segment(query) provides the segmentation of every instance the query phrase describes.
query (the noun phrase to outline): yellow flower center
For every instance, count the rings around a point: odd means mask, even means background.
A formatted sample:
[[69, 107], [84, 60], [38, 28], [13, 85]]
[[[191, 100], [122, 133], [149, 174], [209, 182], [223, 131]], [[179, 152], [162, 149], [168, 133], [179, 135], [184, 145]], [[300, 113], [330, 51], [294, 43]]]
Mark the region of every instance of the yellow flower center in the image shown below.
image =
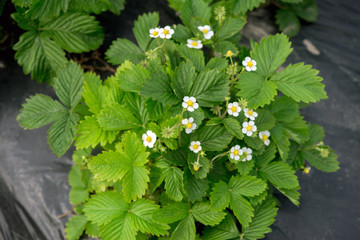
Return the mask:
[[247, 64], [247, 66], [252, 67], [253, 65], [252, 61], [249, 61]]
[[263, 135], [262, 137], [262, 141], [263, 139], [264, 141], [268, 139], [268, 136], [267, 135]]
[[248, 115], [251, 115], [249, 116], [253, 115], [253, 111], [251, 110], [249, 110], [248, 113]]
[[187, 103], [188, 107], [192, 107], [194, 104], [195, 103], [191, 100], [190, 99]]
[[163, 33], [166, 35], [169, 34], [169, 30], [165, 29], [164, 29]]
[[196, 41], [194, 41], [190, 44], [192, 44], [192, 46], [196, 47], [198, 44]]
[[207, 29], [203, 29], [203, 31], [206, 35], [208, 32], [208, 30]]
[[149, 136], [147, 136], [146, 140], [147, 142], [151, 142], [152, 138]]
[[239, 151], [238, 150], [234, 150], [233, 154], [235, 155], [239, 155]]
[[226, 54], [226, 56], [230, 57], [231, 56], [233, 55], [233, 52], [229, 50], [228, 50]]
[[252, 126], [249, 125], [246, 127], [247, 131], [251, 131], [252, 130]]
[[195, 164], [194, 163], [193, 169], [196, 171], [198, 171], [200, 167], [201, 166], [199, 166]]
[[157, 36], [158, 34], [157, 30], [156, 32], [155, 30], [153, 33], [153, 36]]
[[195, 144], [193, 145], [193, 149], [195, 149], [195, 150], [199, 148], [199, 145]]
[[309, 174], [310, 170], [310, 168], [305, 168], [304, 171], [305, 174]]
[[237, 108], [236, 106], [232, 106], [231, 109], [232, 112], [236, 112]]
[[192, 123], [188, 122], [190, 123], [186, 124], [186, 127], [190, 129], [192, 127]]

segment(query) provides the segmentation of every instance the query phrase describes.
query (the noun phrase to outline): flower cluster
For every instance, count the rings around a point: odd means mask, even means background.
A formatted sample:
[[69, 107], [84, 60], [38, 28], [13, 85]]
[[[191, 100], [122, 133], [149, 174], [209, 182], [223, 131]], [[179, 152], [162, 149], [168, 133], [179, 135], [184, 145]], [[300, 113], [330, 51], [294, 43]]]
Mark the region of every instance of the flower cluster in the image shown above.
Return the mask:
[[174, 30], [169, 26], [167, 26], [163, 28], [158, 28], [150, 29], [150, 37], [154, 38], [158, 38], [159, 37], [163, 39], [170, 39], [174, 33]]
[[252, 149], [250, 148], [245, 147], [241, 148], [240, 147], [239, 145], [234, 145], [230, 150], [230, 159], [237, 161], [241, 159], [241, 161], [245, 162], [246, 161], [250, 161], [252, 158]]
[[[198, 26], [198, 30], [200, 30], [204, 35], [204, 39], [206, 40], [210, 40], [214, 34], [214, 33], [209, 25], [205, 25], [203, 26]], [[203, 45], [201, 40], [188, 39], [187, 42], [187, 47], [196, 49], [200, 49], [204, 46]]]

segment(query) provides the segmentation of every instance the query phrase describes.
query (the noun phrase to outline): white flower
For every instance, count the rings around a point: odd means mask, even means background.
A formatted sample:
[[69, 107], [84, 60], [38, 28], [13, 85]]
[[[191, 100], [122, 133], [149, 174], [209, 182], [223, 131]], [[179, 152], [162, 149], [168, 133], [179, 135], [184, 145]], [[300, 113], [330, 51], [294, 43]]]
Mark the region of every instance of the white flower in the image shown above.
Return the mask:
[[250, 148], [244, 147], [241, 149], [243, 153], [243, 158], [242, 160], [243, 162], [248, 161], [252, 159], [252, 154], [251, 156], [252, 152], [252, 149]]
[[189, 134], [194, 130], [196, 129], [196, 123], [195, 125], [193, 117], [188, 118], [190, 119], [184, 119], [182, 120], [182, 124], [185, 125], [186, 128], [185, 131], [188, 135]]
[[187, 109], [188, 111], [192, 112], [199, 107], [198, 103], [196, 103], [196, 99], [194, 97], [190, 97], [186, 96], [183, 98], [183, 102], [182, 104], [183, 108]]
[[198, 141], [192, 141], [190, 146], [190, 150], [194, 152], [195, 153], [197, 153], [202, 150], [201, 143]]
[[256, 120], [255, 119], [258, 115], [258, 113], [253, 111], [254, 110], [250, 110], [247, 108], [245, 108], [244, 111], [245, 116], [250, 119], [252, 120]]
[[187, 47], [191, 48], [200, 49], [203, 47], [202, 42], [201, 44], [201, 40], [196, 40], [188, 39], [187, 42]]
[[153, 148], [155, 141], [156, 143], [156, 138], [157, 138], [156, 134], [150, 130], [147, 131], [147, 132], [142, 135], [142, 137], [143, 143], [145, 147]]
[[243, 128], [242, 127], [242, 132], [248, 136], [250, 136], [255, 132], [257, 128], [254, 123], [254, 121], [248, 121], [250, 122], [245, 122], [242, 124]]
[[232, 102], [234, 103], [229, 103], [227, 107], [228, 111], [228, 114], [231, 115], [235, 116], [235, 117], [239, 116], [239, 112], [241, 111], [241, 107], [238, 104], [238, 102]]
[[257, 69], [256, 66], [256, 61], [251, 59], [250, 57], [246, 57], [244, 61], [242, 61], [243, 66], [245, 67], [247, 71], [255, 71]]
[[198, 26], [198, 29], [204, 33], [204, 38], [207, 39], [211, 39], [211, 38], [214, 34], [213, 30], [212, 32], [210, 26], [206, 25], [202, 26]]
[[153, 28], [155, 29], [150, 29], [149, 33], [150, 31], [150, 37], [154, 38], [158, 38], [160, 35], [160, 29], [158, 28]]
[[270, 132], [266, 130], [267, 131], [263, 131], [259, 132], [259, 138], [263, 141], [266, 146], [268, 146], [270, 144], [269, 135], [270, 137]]
[[235, 146], [231, 148], [230, 153], [231, 151], [230, 156], [230, 158], [236, 160], [234, 161], [238, 161], [239, 160], [241, 155], [243, 155], [243, 151], [241, 150], [239, 145], [235, 145]]
[[165, 27], [160, 29], [160, 38], [163, 38], [170, 39], [174, 33], [174, 30], [168, 26]]

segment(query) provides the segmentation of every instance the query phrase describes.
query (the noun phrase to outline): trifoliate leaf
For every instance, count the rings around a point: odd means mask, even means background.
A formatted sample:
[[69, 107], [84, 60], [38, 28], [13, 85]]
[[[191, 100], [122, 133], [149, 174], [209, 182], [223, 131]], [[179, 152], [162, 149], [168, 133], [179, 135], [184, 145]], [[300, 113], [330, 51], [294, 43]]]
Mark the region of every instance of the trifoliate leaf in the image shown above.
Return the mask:
[[263, 131], [272, 129], [275, 125], [275, 121], [276, 121], [272, 114], [271, 115], [270, 111], [262, 109], [260, 109], [256, 111], [258, 113], [258, 117], [255, 120], [255, 125], [257, 126], [257, 130], [259, 131]]
[[84, 231], [87, 223], [87, 217], [84, 215], [76, 215], [72, 217], [71, 217], [67, 223], [66, 224], [65, 232], [66, 234], [66, 239], [71, 240], [77, 240], [80, 238]]
[[138, 64], [136, 65], [127, 60], [119, 67], [118, 67], [117, 71], [115, 75], [121, 89], [125, 91], [134, 92], [139, 92], [143, 87], [149, 77], [149, 72], [143, 66]]
[[240, 234], [237, 227], [233, 217], [231, 214], [227, 214], [224, 220], [218, 225], [214, 227], [206, 227], [202, 237], [203, 240], [226, 240], [235, 238], [239, 237]]
[[67, 115], [67, 109], [59, 102], [54, 100], [50, 97], [42, 94], [37, 94], [30, 97], [23, 106], [17, 118], [17, 120], [22, 127], [28, 129], [33, 129], [41, 127], [51, 123], [57, 119], [62, 118], [62, 116]]
[[294, 170], [287, 164], [286, 163], [277, 161], [278, 162], [273, 162], [267, 165], [260, 168], [259, 172], [268, 180], [273, 184], [278, 187], [286, 189], [298, 188], [299, 184], [297, 177]]
[[263, 107], [265, 104], [269, 104], [275, 97], [277, 93], [276, 89], [276, 85], [270, 81], [266, 81], [264, 76], [258, 74], [253, 72], [244, 72], [241, 76], [239, 82], [235, 85], [240, 91], [236, 94], [239, 96], [245, 98], [248, 103], [248, 108], [255, 109], [259, 107]]
[[152, 13], [144, 14], [138, 17], [139, 18], [135, 21], [133, 30], [134, 34], [139, 46], [144, 52], [147, 51], [148, 46], [151, 39], [149, 35], [149, 30], [158, 26], [159, 22], [159, 15], [156, 11]]
[[281, 97], [275, 99], [275, 101], [271, 103], [270, 108], [271, 113], [272, 113], [277, 120], [277, 121], [286, 122], [290, 122], [294, 120], [299, 114], [299, 109], [298, 105], [294, 100], [289, 97], [285, 96], [281, 96]]
[[337, 160], [337, 156], [332, 149], [326, 149], [329, 151], [328, 156], [325, 157], [321, 156], [320, 151], [316, 149], [312, 149], [314, 150], [304, 151], [303, 154], [305, 160], [309, 162], [311, 166], [313, 166], [318, 169], [325, 172], [334, 172], [338, 170], [339, 168], [339, 163]]
[[235, 119], [231, 118], [224, 118], [223, 121], [224, 125], [229, 132], [233, 134], [236, 138], [241, 139], [243, 139], [244, 136], [241, 130], [242, 128], [240, 124], [240, 122]]
[[256, 208], [254, 212], [254, 216], [251, 222], [247, 228], [243, 227], [243, 233], [245, 238], [251, 240], [255, 239], [253, 240], [264, 238], [265, 236], [264, 234], [271, 232], [271, 228], [269, 226], [275, 221], [275, 217], [277, 214], [276, 202], [272, 199], [267, 199], [267, 200]]
[[224, 21], [221, 27], [216, 31], [218, 31], [217, 36], [217, 40], [220, 41], [227, 39], [231, 37], [236, 34], [242, 29], [246, 22], [246, 18], [244, 17], [227, 17]]
[[251, 205], [250, 202], [240, 195], [241, 194], [232, 193], [231, 195], [230, 204], [230, 208], [233, 210], [234, 214], [237, 218], [241, 224], [242, 226], [247, 227], [251, 221], [251, 219], [254, 215], [253, 212], [254, 210]]
[[172, 234], [170, 238], [170, 240], [185, 240], [183, 239], [190, 240], [195, 240], [196, 234], [196, 230], [194, 218], [190, 213], [186, 218], [179, 222], [179, 223]]
[[281, 157], [284, 161], [286, 160], [288, 156], [290, 143], [288, 135], [286, 134], [280, 125], [276, 125], [273, 129], [270, 130], [271, 136], [271, 138], [275, 143], [278, 149], [279, 153]]
[[185, 192], [189, 201], [195, 203], [193, 202], [199, 201], [204, 197], [208, 194], [207, 193], [209, 186], [208, 181], [205, 179], [198, 179], [193, 175], [189, 169], [184, 170], [184, 186]]
[[207, 22], [210, 20], [211, 14], [211, 9], [205, 1], [201, 0], [186, 0], [183, 4], [183, 5], [181, 9], [181, 13], [180, 17], [184, 24], [190, 27], [192, 19], [195, 17], [202, 19]]
[[278, 188], [278, 190], [288, 198], [291, 202], [297, 206], [299, 206], [300, 202], [299, 204], [300, 193], [297, 191], [301, 188], [299, 187], [292, 189], [288, 189]]
[[254, 8], [259, 6], [260, 4], [265, 2], [265, 0], [244, 0], [240, 1], [233, 1], [232, 8], [231, 7], [232, 12], [236, 15], [239, 15], [247, 13], [247, 11], [250, 11], [254, 9]]
[[102, 82], [99, 76], [93, 73], [89, 72], [88, 71], [85, 75], [84, 87], [83, 96], [86, 104], [91, 112], [97, 114], [100, 112], [103, 106], [104, 102], [106, 98], [106, 90], [104, 86], [102, 86]]
[[40, 25], [40, 29], [44, 30], [58, 45], [67, 51], [77, 53], [86, 52], [97, 49], [101, 45], [103, 41], [104, 36], [100, 25], [98, 21], [96, 21], [94, 16], [90, 16], [82, 13], [76, 12], [78, 13], [68, 13], [54, 19], [50, 21], [43, 25]]
[[54, 77], [56, 72], [60, 69], [68, 62], [65, 56], [65, 52], [52, 40], [51, 40], [46, 33], [42, 32], [29, 31], [20, 36], [19, 41], [14, 45], [13, 49], [16, 51], [15, 58], [20, 66], [23, 66], [23, 70], [25, 74], [31, 74], [31, 78], [36, 80], [40, 82], [50, 81], [51, 78]]
[[135, 118], [133, 114], [124, 106], [119, 104], [119, 103], [114, 102], [105, 106], [102, 110], [98, 116], [98, 121], [101, 127], [106, 130], [125, 130], [134, 128], [142, 126], [141, 125], [141, 123], [139, 119]]
[[127, 39], [120, 39], [120, 38], [114, 41], [113, 41], [111, 45], [105, 54], [107, 59], [109, 63], [116, 65], [123, 63], [125, 60], [129, 60], [133, 62], [134, 63], [138, 63], [142, 58], [143, 60], [144, 56], [140, 48], [137, 46], [132, 42]]
[[306, 103], [312, 102], [316, 102], [322, 99], [326, 99], [327, 97], [324, 87], [326, 87], [320, 82], [324, 79], [316, 75], [320, 71], [313, 69], [311, 65], [304, 65], [302, 62], [297, 64], [287, 66], [284, 70], [278, 73], [271, 78], [271, 81], [275, 83], [279, 90], [283, 92], [286, 95], [292, 98], [298, 102], [302, 101]]
[[181, 201], [183, 198], [184, 187], [183, 182], [183, 173], [179, 168], [175, 167], [172, 167], [166, 171], [165, 183], [165, 187], [166, 193], [170, 198], [176, 201]]
[[217, 211], [211, 209], [209, 204], [204, 202], [199, 202], [192, 207], [192, 214], [195, 218], [198, 221], [205, 225], [208, 225], [213, 226], [218, 224], [223, 220], [226, 215], [226, 213]]
[[188, 204], [186, 203], [178, 202], [180, 203], [175, 203], [167, 205], [163, 207], [154, 213], [153, 218], [156, 221], [166, 223], [171, 223], [179, 221], [185, 218], [189, 215], [189, 211], [190, 209]]
[[76, 165], [73, 165], [69, 173], [68, 180], [69, 180], [69, 184], [71, 187], [70, 194], [69, 192], [69, 197], [71, 204], [76, 205], [81, 203], [88, 199], [89, 195], [86, 184], [83, 182], [82, 177], [82, 172], [79, 166], [75, 164]]
[[187, 59], [191, 61], [194, 65], [198, 71], [202, 71], [204, 69], [205, 65], [205, 60], [203, 51], [196, 49], [189, 48], [185, 45], [177, 45], [177, 49], [180, 53], [184, 59]]
[[55, 81], [54, 88], [57, 95], [63, 104], [70, 108], [74, 108], [78, 103], [82, 95], [84, 76], [84, 74], [80, 66], [74, 62], [71, 61], [63, 68], [59, 72], [57, 76], [54, 81]]
[[185, 96], [189, 96], [190, 90], [192, 88], [194, 80], [196, 79], [196, 74], [194, 65], [189, 61], [185, 62], [182, 62], [179, 67], [175, 70], [173, 81], [174, 85], [174, 91], [177, 96], [181, 99]]
[[222, 210], [226, 208], [229, 205], [231, 194], [229, 190], [230, 190], [228, 186], [225, 182], [221, 181], [217, 183], [216, 183], [214, 187], [212, 192], [210, 194], [211, 207], [216, 210]]
[[287, 36], [283, 34], [277, 34], [267, 38], [263, 38], [258, 44], [253, 42], [251, 47], [252, 49], [251, 54], [251, 58], [255, 60], [257, 64], [257, 68], [256, 73], [266, 78], [270, 77], [285, 61], [288, 56], [292, 51], [291, 45]]
[[296, 36], [299, 32], [301, 27], [301, 25], [300, 21], [294, 12], [290, 10], [286, 9], [278, 9], [275, 16], [276, 20], [276, 24], [279, 26], [279, 30], [286, 34], [287, 36], [292, 37]]
[[236, 177], [232, 177], [229, 183], [229, 188], [231, 189], [231, 193], [234, 194], [234, 193], [239, 194], [243, 196], [252, 197], [260, 194], [265, 190], [267, 186], [265, 182], [258, 178], [254, 176], [248, 176], [244, 175], [246, 176]]
[[202, 128], [201, 131], [198, 131], [197, 134], [192, 136], [192, 140], [195, 141], [200, 141], [202, 147], [204, 151], [221, 151], [226, 148], [231, 141], [233, 137], [232, 134], [227, 131], [225, 127], [222, 127], [218, 125], [217, 126], [213, 126], [207, 127]]

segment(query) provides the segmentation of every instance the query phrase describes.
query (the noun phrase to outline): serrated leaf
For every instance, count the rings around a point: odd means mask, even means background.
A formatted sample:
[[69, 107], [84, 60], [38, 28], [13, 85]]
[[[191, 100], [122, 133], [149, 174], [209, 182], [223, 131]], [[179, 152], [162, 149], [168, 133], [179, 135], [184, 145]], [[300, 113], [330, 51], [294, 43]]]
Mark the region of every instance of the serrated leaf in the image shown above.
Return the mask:
[[241, 194], [232, 193], [231, 195], [230, 204], [230, 208], [233, 210], [234, 214], [237, 218], [241, 224], [242, 226], [246, 227], [248, 226], [251, 219], [254, 215], [253, 212], [254, 210], [251, 205], [250, 202], [240, 195]]
[[18, 116], [17, 120], [22, 127], [28, 129], [33, 129], [41, 127], [46, 125], [58, 119], [67, 114], [67, 110], [62, 104], [48, 96], [41, 94], [37, 94], [30, 97], [22, 107]]
[[86, 225], [86, 229], [85, 230], [87, 235], [91, 237], [95, 238], [99, 237], [99, 229], [97, 225], [89, 221], [88, 221]]
[[143, 87], [149, 77], [149, 73], [146, 68], [145, 68], [141, 65], [138, 64], [136, 65], [127, 60], [117, 69], [117, 71], [115, 75], [120, 88], [125, 91], [134, 92], [139, 92]]
[[185, 192], [189, 201], [195, 203], [193, 202], [199, 201], [204, 197], [208, 194], [207, 193], [209, 186], [208, 181], [205, 179], [198, 179], [191, 173], [189, 169], [184, 170], [184, 186]]
[[231, 193], [234, 194], [239, 194], [243, 196], [252, 197], [260, 194], [265, 190], [267, 186], [265, 182], [258, 178], [254, 176], [250, 176], [244, 175], [246, 176], [236, 177], [232, 177], [229, 183], [229, 188], [231, 189]]
[[228, 186], [225, 182], [221, 181], [217, 183], [216, 183], [214, 187], [212, 192], [210, 194], [211, 207], [216, 210], [222, 210], [226, 208], [229, 205], [231, 194], [229, 190], [230, 190]]
[[205, 60], [203, 51], [196, 49], [189, 48], [185, 45], [177, 45], [177, 49], [180, 53], [183, 58], [192, 61], [192, 62], [198, 71], [202, 71], [204, 69], [205, 65]]
[[218, 30], [217, 37], [217, 41], [221, 41], [230, 38], [236, 34], [242, 29], [246, 22], [246, 18], [242, 17], [227, 17], [224, 21], [222, 25]]
[[196, 230], [194, 218], [190, 213], [186, 218], [179, 222], [179, 223], [172, 234], [170, 238], [170, 240], [185, 240], [183, 239], [190, 240], [195, 240], [196, 234]]
[[283, 34], [277, 34], [267, 38], [263, 38], [259, 43], [254, 43], [250, 45], [252, 45], [251, 58], [255, 60], [257, 64], [257, 68], [256, 73], [266, 78], [271, 76], [285, 61], [292, 51], [290, 47], [291, 45], [287, 36]]
[[299, 113], [299, 109], [298, 105], [294, 100], [289, 97], [285, 96], [281, 96], [281, 97], [275, 99], [275, 101], [271, 103], [270, 108], [271, 113], [272, 113], [277, 120], [283, 122], [291, 122]]
[[286, 189], [290, 189], [295, 188], [299, 186], [299, 184], [296, 174], [295, 176], [295, 171], [287, 164], [283, 162], [273, 162], [269, 164], [260, 168], [260, 171], [263, 176], [273, 184], [278, 187]]
[[287, 123], [281, 123], [281, 125], [283, 129], [289, 137], [290, 137], [295, 141], [299, 143], [303, 143], [309, 140], [309, 130], [308, 126], [301, 115], [300, 114], [292, 121]]
[[210, 69], [208, 70], [215, 69], [221, 71], [227, 68], [228, 66], [228, 61], [226, 59], [218, 57], [212, 57], [208, 62], [206, 66], [206, 69]]
[[181, 24], [177, 24], [173, 35], [172, 38], [178, 42], [183, 43], [184, 43], [189, 39], [192, 37], [192, 33], [190, 29], [185, 26]]
[[147, 106], [145, 106], [147, 110], [148, 114], [150, 120], [156, 121], [160, 119], [164, 116], [165, 113], [164, 112], [165, 110], [163, 104], [157, 101], [153, 101], [152, 99], [147, 99], [145, 105]]
[[192, 140], [201, 142], [201, 145], [204, 151], [221, 151], [226, 148], [231, 141], [233, 137], [226, 129], [225, 127], [222, 127], [218, 125], [217, 126], [213, 126], [207, 127], [202, 128], [201, 131], [197, 132], [197, 134], [192, 136]]
[[210, 20], [211, 14], [211, 9], [205, 1], [201, 0], [186, 0], [183, 4], [181, 9], [181, 13], [180, 17], [184, 24], [188, 26], [191, 26], [191, 20], [195, 17], [202, 19], [208, 22]]
[[70, 108], [74, 108], [78, 103], [82, 95], [84, 76], [84, 74], [80, 66], [76, 63], [71, 61], [63, 68], [59, 72], [57, 76], [54, 81], [54, 88], [57, 95], [61, 101], [64, 105]]
[[305, 147], [311, 146], [315, 144], [319, 143], [323, 140], [325, 136], [325, 132], [323, 128], [323, 127], [320, 126], [316, 124], [311, 124], [309, 127], [309, 139], [306, 143], [302, 144], [302, 148], [307, 148]]
[[141, 122], [136, 118], [134, 116], [125, 106], [119, 104], [119, 103], [114, 102], [105, 106], [102, 110], [98, 116], [98, 121], [101, 127], [106, 130], [125, 130], [134, 128], [139, 127], [141, 126]]
[[187, 62], [181, 62], [181, 63], [174, 73], [173, 84], [174, 82], [174, 91], [177, 96], [181, 99], [185, 96], [189, 96], [190, 90], [192, 88], [194, 80], [196, 79], [196, 74], [194, 65], [189, 61], [185, 61]]
[[175, 203], [167, 205], [163, 207], [154, 213], [153, 218], [155, 220], [159, 222], [168, 223], [173, 223], [181, 220], [185, 218], [189, 215], [189, 211], [190, 209], [188, 204], [179, 202], [180, 203]]
[[265, 0], [242, 0], [240, 1], [233, 1], [233, 5], [231, 9], [234, 14], [237, 15], [244, 14], [248, 11], [250, 11], [254, 9], [254, 8], [259, 6], [260, 4], [265, 2]]
[[291, 6], [292, 9], [296, 14], [298, 16], [304, 20], [308, 22], [314, 22], [317, 20], [318, 14], [318, 7], [315, 1], [316, 0], [303, 0], [302, 3], [294, 5]]
[[300, 193], [297, 191], [301, 188], [299, 186], [298, 188], [292, 189], [286, 189], [278, 188], [278, 190], [288, 198], [291, 202], [297, 206], [299, 206], [300, 202], [299, 204]]
[[82, 235], [84, 230], [87, 223], [87, 217], [84, 215], [76, 215], [72, 217], [71, 217], [67, 223], [66, 224], [65, 232], [66, 234], [66, 239], [71, 240], [78, 240], [81, 236]]
[[251, 240], [255, 239], [253, 240], [264, 238], [265, 236], [264, 234], [271, 232], [271, 228], [269, 226], [275, 221], [275, 217], [277, 214], [276, 202], [272, 199], [267, 199], [264, 203], [260, 205], [255, 209], [254, 216], [251, 222], [247, 228], [243, 228], [243, 233], [245, 238]]
[[133, 43], [127, 39], [120, 39], [120, 38], [114, 41], [113, 41], [111, 45], [105, 54], [107, 59], [109, 63], [116, 65], [123, 63], [126, 60], [132, 61], [134, 63], [138, 63], [144, 56], [140, 48]]
[[305, 159], [305, 160], [309, 162], [311, 166], [313, 166], [318, 169], [325, 172], [336, 172], [339, 168], [339, 163], [337, 160], [337, 156], [334, 152], [333, 150], [329, 149], [329, 154], [326, 158], [321, 156], [319, 151], [315, 149], [312, 150], [302, 152]]
[[83, 182], [82, 178], [82, 174], [81, 170], [79, 166], [75, 164], [76, 165], [73, 165], [69, 173], [68, 180], [71, 187], [70, 194], [69, 192], [69, 197], [71, 204], [76, 205], [81, 203], [88, 199], [89, 195], [86, 184]]
[[241, 130], [242, 128], [240, 124], [240, 122], [235, 119], [231, 118], [224, 118], [223, 121], [224, 125], [229, 132], [233, 134], [236, 138], [241, 139], [243, 139], [244, 136]]
[[69, 148], [74, 140], [76, 127], [79, 117], [76, 113], [72, 113], [70, 114], [64, 115], [57, 119], [48, 131], [48, 142], [50, 146], [51, 149], [55, 155], [59, 157], [63, 155]]
[[111, 221], [111, 224], [106, 224], [100, 227], [100, 235], [102, 240], [124, 239], [129, 240], [136, 240], [136, 236], [137, 232], [132, 227], [129, 217], [128, 217], [123, 213], [122, 215], [116, 218]]
[[248, 103], [248, 108], [255, 109], [259, 107], [263, 107], [266, 104], [270, 104], [271, 101], [273, 101], [277, 93], [276, 86], [272, 81], [266, 81], [265, 77], [257, 73], [251, 72], [244, 72], [236, 85], [236, 86], [240, 91], [236, 94], [246, 99]]
[[223, 212], [217, 211], [211, 209], [209, 204], [204, 202], [199, 202], [192, 207], [192, 214], [195, 218], [198, 221], [205, 225], [207, 225], [214, 226], [218, 224], [223, 220], [227, 213]]
[[218, 225], [214, 227], [206, 227], [202, 237], [203, 240], [226, 240], [235, 238], [239, 237], [240, 234], [237, 228], [236, 224], [232, 215], [231, 214], [227, 214], [224, 220]]
[[201, 167], [196, 172], [194, 169], [194, 165], [197, 160], [197, 155], [191, 152], [188, 155], [188, 165], [190, 170], [194, 176], [198, 179], [202, 179], [206, 178], [208, 173], [209, 173], [210, 167], [210, 161], [205, 157], [199, 157], [199, 162]]
[[301, 27], [301, 25], [300, 21], [294, 12], [290, 10], [286, 9], [278, 9], [275, 16], [276, 20], [276, 24], [279, 26], [279, 30], [286, 34], [287, 36], [292, 37], [296, 36], [299, 32]]
[[107, 0], [72, 0], [69, 2], [69, 6], [68, 11], [71, 12], [79, 12], [90, 13], [99, 14], [103, 11], [104, 11], [108, 10], [109, 6], [109, 1]]
[[170, 198], [176, 201], [181, 201], [183, 198], [183, 193], [184, 189], [183, 182], [183, 173], [180, 169], [176, 167], [172, 167], [166, 171], [165, 183], [165, 187], [166, 193]]
[[89, 72], [88, 71], [85, 75], [84, 87], [83, 96], [86, 104], [91, 112], [96, 114], [100, 112], [102, 108], [106, 98], [106, 90], [104, 86], [102, 86], [102, 82], [99, 76], [93, 73]]
[[78, 13], [68, 13], [60, 16], [40, 26], [40, 28], [46, 32], [58, 45], [67, 51], [77, 53], [86, 52], [97, 49], [103, 42], [104, 35], [101, 27], [98, 21], [96, 21], [94, 16], [90, 16], [82, 13], [76, 12]]
[[149, 35], [149, 30], [158, 26], [159, 22], [159, 15], [156, 11], [152, 13], [144, 14], [138, 17], [139, 18], [135, 21], [133, 30], [134, 34], [139, 46], [143, 51], [147, 51], [148, 45], [151, 39]]
[[278, 149], [279, 153], [281, 157], [284, 161], [286, 160], [288, 156], [290, 143], [288, 135], [286, 134], [280, 125], [276, 125], [273, 129], [270, 130], [271, 136], [271, 138], [275, 143]]
[[321, 82], [323, 79], [317, 75], [319, 71], [314, 69], [313, 70], [311, 65], [304, 65], [302, 62], [297, 64], [287, 66], [283, 71], [282, 71], [272, 77], [271, 80], [275, 83], [279, 90], [299, 103], [301, 101], [307, 103], [312, 102], [316, 102], [322, 99], [326, 99], [327, 97], [326, 93], [324, 90], [324, 86]]
[[257, 130], [259, 131], [263, 131], [272, 129], [275, 125], [275, 122], [276, 120], [270, 112], [270, 111], [262, 109], [258, 109], [260, 110], [257, 110], [258, 116], [255, 120], [255, 125], [257, 126]]
[[239, 175], [245, 175], [249, 174], [249, 172], [253, 169], [254, 165], [254, 161], [248, 161], [242, 162], [244, 161], [239, 161], [236, 165], [237, 168], [239, 173], [241, 174]]
[[27, 13], [33, 19], [38, 19], [41, 21], [43, 21], [47, 19], [59, 16], [61, 12], [65, 13], [67, 11], [69, 3], [69, 0], [61, 0], [57, 1], [45, 0], [32, 0], [32, 3]]
[[269, 164], [275, 158], [277, 151], [275, 145], [276, 144], [270, 144], [266, 149], [264, 152], [257, 156], [257, 164], [260, 166], [265, 166]]

